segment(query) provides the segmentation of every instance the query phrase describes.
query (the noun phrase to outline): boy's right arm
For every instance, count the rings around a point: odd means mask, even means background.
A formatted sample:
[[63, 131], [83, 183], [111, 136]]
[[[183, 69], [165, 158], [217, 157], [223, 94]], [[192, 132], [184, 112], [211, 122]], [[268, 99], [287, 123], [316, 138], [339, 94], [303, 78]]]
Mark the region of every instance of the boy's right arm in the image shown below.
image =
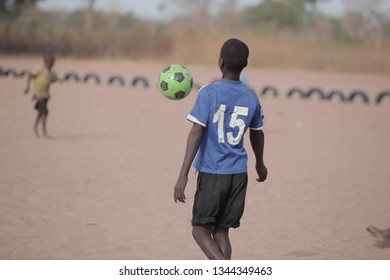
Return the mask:
[[204, 130], [204, 127], [198, 124], [194, 123], [190, 131], [188, 136], [186, 149], [184, 158], [179, 177], [176, 184], [174, 188], [174, 202], [180, 201], [181, 202], [185, 202], [185, 196], [184, 191], [187, 184], [188, 178], [188, 174], [192, 163], [200, 146], [200, 145]]
[[267, 177], [268, 171], [264, 163], [263, 155], [264, 147], [264, 132], [261, 130], [252, 130], [251, 128], [250, 133], [250, 139], [251, 145], [255, 155], [256, 161], [256, 171], [259, 177], [258, 176], [257, 182], [261, 182], [265, 181]]

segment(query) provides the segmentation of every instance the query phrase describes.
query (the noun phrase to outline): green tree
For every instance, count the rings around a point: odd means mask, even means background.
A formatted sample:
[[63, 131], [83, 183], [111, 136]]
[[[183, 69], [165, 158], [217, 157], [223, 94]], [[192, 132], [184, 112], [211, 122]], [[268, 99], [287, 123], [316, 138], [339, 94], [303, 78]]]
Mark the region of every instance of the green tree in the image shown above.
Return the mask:
[[388, 33], [386, 29], [388, 28], [386, 24], [389, 20], [389, 5], [383, 0], [344, 0], [346, 12], [343, 18], [343, 28], [346, 33], [353, 38], [357, 38], [362, 40], [368, 44], [381, 44]]
[[11, 20], [11, 21], [17, 18], [23, 11], [32, 6], [36, 5], [37, 2], [42, 0], [0, 0], [0, 20], [4, 21], [5, 20]]
[[248, 25], [255, 26], [273, 27], [276, 29], [281, 29], [290, 28], [296, 30], [300, 29], [304, 23], [308, 22], [313, 12], [317, 3], [325, 0], [264, 0], [257, 5], [249, 8], [244, 11], [244, 20]]
[[93, 16], [93, 12], [94, 6], [96, 2], [96, 0], [87, 0], [86, 2], [86, 6], [84, 24], [85, 28], [87, 31], [91, 31], [93, 29], [94, 21]]

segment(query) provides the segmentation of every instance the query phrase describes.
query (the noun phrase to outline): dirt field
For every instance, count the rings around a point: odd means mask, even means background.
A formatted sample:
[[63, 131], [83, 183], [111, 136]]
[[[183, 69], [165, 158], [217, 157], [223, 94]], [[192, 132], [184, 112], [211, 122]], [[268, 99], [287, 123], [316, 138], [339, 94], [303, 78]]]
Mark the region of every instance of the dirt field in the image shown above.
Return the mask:
[[[32, 129], [35, 116], [31, 97], [23, 94], [27, 78], [0, 77], [0, 259], [206, 259], [192, 238], [190, 222], [196, 172], [191, 173], [186, 192], [187, 204], [173, 203], [173, 188], [181, 165], [190, 124], [186, 117], [196, 97], [195, 90], [183, 101], [171, 101], [163, 97], [155, 87], [157, 76], [164, 65], [138, 64], [127, 61], [57, 61], [53, 69], [60, 75], [73, 71], [82, 75], [89, 72], [98, 73], [102, 79], [102, 84], [70, 82], [52, 85], [49, 107], [48, 131], [52, 139], [36, 139]], [[335, 89], [348, 93], [356, 89], [364, 90], [373, 99], [380, 90], [390, 90], [389, 76], [266, 71], [247, 68], [249, 78], [249, 85], [258, 91], [266, 85], [276, 86], [280, 94], [277, 99], [269, 95], [260, 98], [266, 117], [266, 133], [265, 160], [270, 173], [266, 183], [255, 182], [254, 163], [248, 139], [246, 145], [249, 155], [249, 186], [245, 213], [239, 229], [231, 230], [233, 259], [390, 259], [390, 248], [378, 248], [373, 237], [366, 232], [366, 226], [373, 225], [382, 228], [390, 227], [390, 98], [384, 99], [382, 104], [364, 104], [359, 98], [350, 103], [342, 103], [338, 100], [322, 101], [315, 97], [305, 100], [296, 96], [285, 98], [286, 90], [296, 86], [306, 89], [316, 86], [328, 91]], [[40, 59], [0, 57], [0, 64], [3, 68], [28, 69], [41, 63]], [[187, 65], [192, 72], [196, 83], [202, 84], [210, 82], [219, 77], [218, 69]], [[128, 81], [138, 75], [146, 76], [151, 87], [130, 86]], [[115, 73], [126, 78], [127, 86], [107, 85], [106, 80]]]

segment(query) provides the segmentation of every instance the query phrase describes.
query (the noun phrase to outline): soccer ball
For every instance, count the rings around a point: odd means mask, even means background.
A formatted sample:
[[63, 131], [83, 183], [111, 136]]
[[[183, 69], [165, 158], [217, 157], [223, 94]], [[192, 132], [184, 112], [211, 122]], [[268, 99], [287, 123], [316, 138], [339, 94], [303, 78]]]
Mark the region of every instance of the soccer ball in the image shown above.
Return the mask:
[[160, 74], [158, 82], [158, 87], [160, 91], [163, 95], [169, 99], [174, 100], [179, 100], [184, 98], [189, 95], [192, 89], [193, 85], [193, 79], [191, 74], [187, 68], [181, 65], [177, 64], [171, 64], [163, 69]]

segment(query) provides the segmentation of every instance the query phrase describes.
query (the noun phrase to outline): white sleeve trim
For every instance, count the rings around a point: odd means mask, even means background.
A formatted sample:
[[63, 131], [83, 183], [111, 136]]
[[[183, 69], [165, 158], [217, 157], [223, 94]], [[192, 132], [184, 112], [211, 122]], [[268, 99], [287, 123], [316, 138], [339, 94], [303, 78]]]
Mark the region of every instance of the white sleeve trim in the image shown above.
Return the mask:
[[187, 116], [187, 118], [188, 120], [194, 123], [196, 123], [204, 127], [206, 127], [206, 124], [203, 123], [196, 118], [190, 114]]
[[250, 128], [248, 129], [255, 130], [262, 130], [264, 126], [261, 127], [257, 128], [248, 127]]

